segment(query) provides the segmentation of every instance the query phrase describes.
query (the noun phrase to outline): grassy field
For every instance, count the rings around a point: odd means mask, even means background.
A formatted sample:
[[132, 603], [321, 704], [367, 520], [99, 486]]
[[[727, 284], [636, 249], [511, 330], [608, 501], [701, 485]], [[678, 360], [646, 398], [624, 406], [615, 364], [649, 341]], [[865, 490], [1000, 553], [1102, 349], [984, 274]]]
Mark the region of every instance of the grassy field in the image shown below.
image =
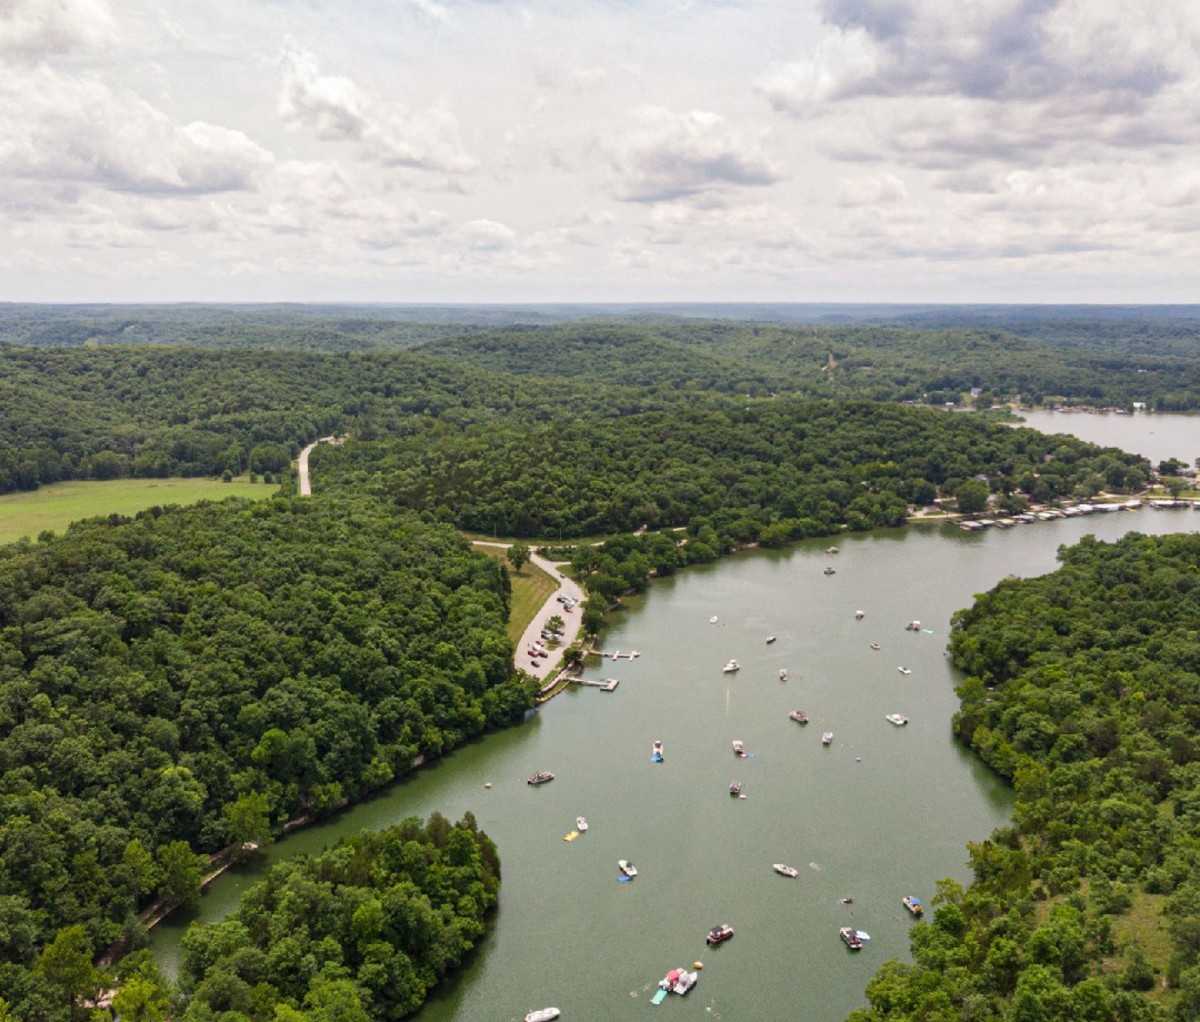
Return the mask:
[[[520, 572], [514, 572], [508, 564], [512, 586], [511, 610], [506, 632], [514, 643], [519, 641], [526, 627], [545, 603], [546, 599], [559, 587], [557, 581], [544, 571], [531, 563], [526, 563]], [[506, 557], [506, 551], [497, 547], [480, 544], [475, 548], [493, 557], [502, 560]]]
[[216, 479], [131, 479], [108, 481], [71, 481], [44, 486], [33, 492], [0, 495], [0, 543], [9, 543], [24, 537], [34, 539], [45, 530], [61, 532], [73, 521], [112, 513], [130, 515], [156, 505], [187, 505], [203, 500], [218, 500], [233, 496], [264, 498], [277, 493], [276, 484], [250, 483], [243, 479], [225, 483]]

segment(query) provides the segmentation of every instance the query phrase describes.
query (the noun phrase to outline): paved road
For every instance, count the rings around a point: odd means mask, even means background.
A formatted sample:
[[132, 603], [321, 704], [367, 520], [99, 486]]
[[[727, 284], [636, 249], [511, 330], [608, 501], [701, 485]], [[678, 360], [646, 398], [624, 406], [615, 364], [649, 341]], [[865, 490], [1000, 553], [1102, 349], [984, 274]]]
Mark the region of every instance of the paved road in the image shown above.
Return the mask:
[[[532, 552], [531, 561], [558, 582], [559, 588], [549, 596], [524, 631], [514, 653], [514, 666], [543, 683], [558, 672], [562, 664], [561, 652], [575, 642], [579, 635], [582, 603], [585, 595], [580, 586], [561, 572], [559, 565]], [[543, 658], [532, 658], [526, 654], [533, 643], [540, 640], [540, 634], [551, 617], [559, 615], [565, 624], [558, 650]], [[579, 605], [569, 613], [557, 599], [560, 594], [576, 600]], [[507, 549], [510, 544], [479, 541], [476, 545]]]

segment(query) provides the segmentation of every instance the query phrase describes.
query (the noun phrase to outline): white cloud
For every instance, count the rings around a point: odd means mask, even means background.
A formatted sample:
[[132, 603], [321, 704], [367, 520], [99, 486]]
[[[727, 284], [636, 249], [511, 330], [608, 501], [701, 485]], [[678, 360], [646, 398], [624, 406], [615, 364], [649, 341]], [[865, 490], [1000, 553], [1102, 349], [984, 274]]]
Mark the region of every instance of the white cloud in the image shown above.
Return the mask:
[[255, 176], [272, 161], [270, 155], [240, 132], [201, 121], [178, 125], [143, 99], [126, 92], [115, 92], [95, 76], [64, 74], [42, 65], [22, 73], [0, 70], [0, 174], [16, 178], [85, 182], [120, 191], [200, 193], [252, 187]]
[[99, 50], [115, 41], [115, 22], [106, 0], [0, 0], [0, 57], [7, 61], [38, 61], [52, 56]]
[[763, 150], [763, 132], [748, 140], [720, 114], [699, 110], [676, 114], [663, 107], [645, 106], [634, 112], [634, 126], [625, 138], [609, 143], [611, 159], [621, 178], [617, 188], [621, 198], [639, 202], [653, 202], [676, 199], [736, 186], [764, 186], [782, 179], [782, 172]]
[[279, 103], [280, 116], [293, 129], [307, 129], [324, 141], [355, 141], [368, 158], [383, 164], [428, 171], [463, 173], [474, 169], [476, 162], [462, 151], [456, 119], [447, 111], [438, 108], [411, 114], [362, 90], [348, 77], [321, 74], [315, 54], [291, 42], [282, 54], [283, 80]]
[[841, 206], [850, 207], [876, 205], [880, 203], [893, 202], [903, 199], [907, 196], [907, 191], [902, 181], [889, 171], [882, 174], [849, 178], [839, 184], [837, 200]]
[[881, 50], [864, 29], [853, 29], [849, 31], [837, 30], [819, 43], [811, 56], [772, 67], [757, 81], [757, 86], [776, 109], [801, 115], [816, 104], [835, 98], [851, 84], [870, 79], [877, 69], [881, 58]]

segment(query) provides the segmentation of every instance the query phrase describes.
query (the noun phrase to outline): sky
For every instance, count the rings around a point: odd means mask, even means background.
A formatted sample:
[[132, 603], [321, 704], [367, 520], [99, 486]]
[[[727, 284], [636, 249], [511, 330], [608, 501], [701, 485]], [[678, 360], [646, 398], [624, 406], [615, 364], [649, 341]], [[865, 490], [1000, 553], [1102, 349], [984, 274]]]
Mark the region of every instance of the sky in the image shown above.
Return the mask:
[[1173, 303], [1200, 301], [1200, 1], [1172, 0], [397, 0], [0, 0], [0, 302], [294, 301], [434, 303], [668, 301]]

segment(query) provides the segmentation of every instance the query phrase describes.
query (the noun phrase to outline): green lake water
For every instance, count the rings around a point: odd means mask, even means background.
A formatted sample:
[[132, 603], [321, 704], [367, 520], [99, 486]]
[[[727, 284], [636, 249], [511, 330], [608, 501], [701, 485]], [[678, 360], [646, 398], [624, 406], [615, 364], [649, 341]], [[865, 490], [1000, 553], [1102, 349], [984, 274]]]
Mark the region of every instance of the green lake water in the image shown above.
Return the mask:
[[[899, 901], [908, 892], [928, 902], [940, 877], [969, 881], [964, 847], [1008, 821], [1010, 790], [950, 736], [957, 678], [944, 652], [951, 614], [1008, 574], [1035, 575], [1054, 569], [1056, 549], [1088, 533], [1112, 540], [1127, 532], [1194, 531], [1200, 512], [1147, 510], [967, 534], [943, 524], [839, 538], [837, 556], [824, 553], [828, 539], [780, 551], [743, 554], [660, 581], [616, 619], [603, 647], [641, 652], [639, 659], [592, 666], [588, 675], [620, 678], [616, 692], [574, 688], [543, 707], [529, 722], [463, 749], [335, 819], [288, 837], [250, 866], [221, 878], [204, 897], [199, 919], [221, 919], [270, 862], [331, 844], [342, 834], [439, 811], [454, 820], [470, 809], [501, 848], [504, 889], [494, 928], [459, 976], [430, 999], [418, 1022], [505, 1022], [546, 1004], [561, 1008], [564, 1022], [659, 1018], [836, 1022], [864, 1002], [864, 987], [883, 961], [908, 958], [910, 920]], [[653, 1007], [649, 999], [664, 972], [696, 960], [706, 965], [693, 992]], [[177, 917], [155, 930], [152, 943], [166, 969], [174, 969], [185, 920]], [[852, 955], [837, 939], [841, 925], [853, 925], [872, 936], [863, 951]], [[705, 948], [705, 932], [723, 921], [735, 927], [736, 937], [715, 949]], [[632, 883], [617, 882], [617, 859], [632, 858], [641, 873]], [[525, 782], [534, 770], [552, 770], [557, 779], [534, 789]], [[582, 813], [591, 829], [572, 843], [562, 841]], [[774, 874], [771, 863], [787, 862], [801, 871], [795, 881]], [[786, 716], [794, 708], [805, 708], [812, 722], [801, 727]], [[895, 728], [883, 718], [893, 711], [909, 715], [909, 725]], [[653, 740], [664, 741], [665, 763], [651, 763]], [[738, 760], [730, 746], [741, 739], [751, 756]], [[727, 794], [734, 778], [744, 784], [743, 800]], [[742, 664], [736, 675], [721, 673], [731, 656]], [[831, 748], [819, 744], [825, 728], [836, 735]], [[904, 630], [911, 619], [921, 620], [922, 632]]]

